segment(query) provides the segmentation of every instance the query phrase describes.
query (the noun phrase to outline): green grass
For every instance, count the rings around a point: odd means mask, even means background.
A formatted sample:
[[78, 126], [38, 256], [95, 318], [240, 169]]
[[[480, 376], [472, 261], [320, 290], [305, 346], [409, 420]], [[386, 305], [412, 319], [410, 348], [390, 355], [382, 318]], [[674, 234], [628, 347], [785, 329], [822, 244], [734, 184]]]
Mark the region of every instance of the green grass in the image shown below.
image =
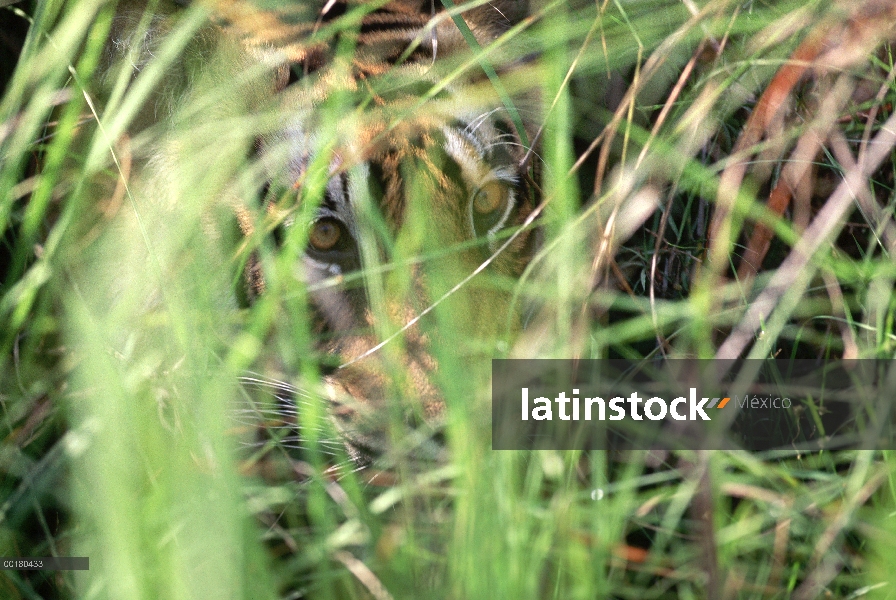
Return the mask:
[[[195, 5], [161, 38], [133, 81], [129, 60], [102, 62], [115, 9], [91, 0], [67, 3], [37, 1], [0, 10], [25, 11], [33, 24], [0, 106], [0, 556], [90, 556], [91, 571], [59, 573], [0, 571], [0, 598], [733, 598], [889, 598], [896, 594], [891, 558], [895, 538], [893, 452], [696, 452], [675, 454], [490, 450], [488, 360], [465, 361], [455, 350], [465, 295], [476, 285], [495, 288], [530, 319], [518, 336], [503, 311], [488, 336], [470, 341], [473, 352], [539, 358], [693, 356], [709, 359], [725, 348], [746, 356], [893, 356], [893, 143], [884, 139], [895, 96], [890, 46], [833, 31], [848, 18], [826, 3], [647, 0], [615, 3], [535, 2], [528, 20], [445, 76], [490, 64], [504, 89], [493, 93], [539, 127], [543, 244], [519, 282], [483, 276], [434, 310], [425, 327], [437, 343], [449, 459], [420, 461], [430, 433], [407, 426], [400, 406], [387, 411], [392, 445], [380, 463], [361, 470], [349, 461], [327, 417], [306, 288], [296, 277], [297, 258], [307, 244], [307, 228], [293, 227], [275, 244], [282, 217], [253, 207], [254, 234], [241, 238], [232, 214], [240, 198], [257, 198], [265, 181], [263, 166], [246, 156], [257, 134], [275, 130], [283, 116], [258, 84], [264, 70], [250, 60], [236, 69], [220, 66], [231, 49], [200, 35], [206, 16]], [[373, 299], [407, 289], [410, 268], [432, 269], [459, 249], [427, 246], [426, 214], [410, 218], [409, 233], [395, 241], [372, 214], [365, 234], [370, 267], [342, 283], [367, 286]], [[812, 74], [795, 87], [776, 133], [739, 150], [737, 140], [768, 83], [811, 31], [827, 32], [850, 62]], [[298, 207], [279, 201], [283, 214], [304, 223], [321, 200], [330, 164], [326, 151], [348, 129], [349, 96], [331, 95], [316, 111], [322, 131]], [[277, 381], [297, 391], [302, 449], [287, 430], [258, 442], [258, 423], [283, 410], [270, 391]], [[793, 185], [805, 202], [780, 218], [763, 207], [778, 181], [806, 162], [816, 165], [814, 180]], [[752, 281], [734, 276], [755, 222], [767, 222], [775, 233], [767, 258]], [[241, 303], [240, 272], [254, 251], [266, 272], [266, 292], [253, 303]], [[842, 219], [827, 217], [843, 179], [869, 189], [869, 200], [847, 198]], [[738, 158], [752, 167], [738, 193], [725, 195], [719, 183]], [[160, 149], [179, 158], [166, 178], [144, 160]], [[861, 173], [852, 162], [883, 147], [881, 165]], [[712, 238], [709, 225], [720, 194], [729, 211]], [[820, 131], [825, 144], [807, 157], [798, 151]], [[385, 263], [375, 257], [378, 243], [391, 251]], [[171, 118], [147, 118], [147, 103]], [[863, 32], [887, 18], [873, 15]]]

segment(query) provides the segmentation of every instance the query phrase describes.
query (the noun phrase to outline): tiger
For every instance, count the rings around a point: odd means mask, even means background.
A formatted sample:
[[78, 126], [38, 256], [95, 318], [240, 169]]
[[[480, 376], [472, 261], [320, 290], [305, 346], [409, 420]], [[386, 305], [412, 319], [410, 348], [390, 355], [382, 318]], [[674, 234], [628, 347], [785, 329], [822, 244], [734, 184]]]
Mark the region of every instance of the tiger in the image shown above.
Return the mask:
[[[162, 114], [172, 121], [191, 124], [247, 113], [260, 118], [253, 134], [242, 139], [248, 159], [258, 166], [257, 194], [223, 189], [221, 204], [235, 216], [243, 243], [243, 295], [248, 306], [263, 299], [272, 286], [263, 249], [269, 236], [282, 251], [300, 245], [294, 256], [297, 277], [305, 287], [315, 348], [333, 425], [351, 460], [365, 465], [391, 448], [390, 422], [393, 418], [437, 432], [447, 413], [439, 364], [445, 359], [483, 363], [507, 350], [521, 324], [520, 307], [512, 301], [512, 283], [520, 277], [537, 248], [538, 175], [533, 158], [535, 100], [531, 90], [501, 90], [523, 58], [493, 45], [523, 18], [522, 4], [507, 0], [453, 3], [428, 0], [298, 2], [271, 8], [245, 0], [220, 0], [207, 6], [212, 25], [199, 30], [200, 75], [181, 74], [184, 91], [152, 99], [142, 113], [151, 116], [133, 127], [147, 127]], [[215, 162], [217, 141], [169, 139], [147, 159], [140, 178], [157, 203], [176, 203], [177, 193], [168, 191], [184, 163], [194, 160]], [[138, 72], [157, 51], [154, 34], [134, 41], [138, 12], [112, 24], [121, 47], [143, 46], [133, 64]], [[254, 75], [234, 93], [220, 92], [217, 103], [197, 109], [190, 102], [204, 90], [222, 90], [249, 71]], [[444, 456], [441, 443], [427, 443], [425, 454]]]

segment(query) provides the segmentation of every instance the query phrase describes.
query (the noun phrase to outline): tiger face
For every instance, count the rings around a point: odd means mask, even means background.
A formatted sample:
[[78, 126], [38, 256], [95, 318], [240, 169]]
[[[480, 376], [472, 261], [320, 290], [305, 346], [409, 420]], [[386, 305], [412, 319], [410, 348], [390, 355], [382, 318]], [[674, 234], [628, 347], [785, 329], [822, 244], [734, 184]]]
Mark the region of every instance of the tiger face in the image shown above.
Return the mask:
[[[382, 421], [388, 416], [388, 403], [401, 402], [409, 420], [438, 418], [445, 409], [436, 379], [439, 352], [449, 350], [470, 360], [487, 361], [516, 328], [516, 318], [510, 316], [510, 294], [499, 289], [497, 279], [519, 276], [529, 250], [528, 234], [520, 235], [498, 254], [496, 250], [508, 239], [500, 234], [520, 225], [531, 210], [527, 186], [512, 164], [503, 164], [480, 149], [484, 146], [462, 136], [476, 134], [460, 124], [451, 129], [419, 132], [419, 137], [387, 136], [363, 163], [330, 179], [309, 229], [307, 248], [301, 260], [316, 323], [320, 351], [329, 357], [326, 379], [334, 417], [341, 433], [360, 451], [382, 451]], [[378, 220], [387, 227], [379, 240], [369, 224]], [[488, 265], [478, 278], [472, 276], [484, 265]]]
[[[334, 423], [354, 459], [363, 462], [388, 450], [390, 422], [437, 426], [446, 411], [440, 369], [445, 360], [488, 366], [490, 358], [505, 351], [519, 324], [518, 309], [512, 301], [512, 287], [531, 257], [536, 235], [523, 225], [534, 209], [535, 183], [529, 172], [528, 133], [479, 68], [471, 44], [486, 47], [511, 26], [514, 3], [494, 2], [455, 12], [458, 23], [436, 2], [306, 2], [276, 13], [245, 2], [218, 2], [212, 15], [218, 33], [238, 43], [227, 48], [229, 62], [253, 68], [260, 64], [263, 77], [245, 88], [252, 101], [234, 94], [211, 109], [227, 116], [234, 106], [275, 115], [263, 123], [253, 141], [254, 162], [264, 171], [261, 201], [226, 193], [226, 204], [237, 207], [243, 232], [257, 241], [259, 231], [273, 231], [284, 252], [294, 252], [295, 278], [306, 287], [316, 348]], [[179, 142], [153, 160], [162, 180], [191, 156], [215, 156], [215, 142], [204, 139], [198, 149]], [[263, 295], [268, 285], [264, 262], [255, 255], [246, 270], [251, 296]], [[180, 120], [217, 118], [205, 109], [177, 113]], [[212, 72], [205, 87], [224, 88], [229, 75]], [[464, 38], [463, 26], [476, 42]]]
[[[387, 426], [397, 410], [405, 422], [438, 424], [445, 410], [438, 370], [446, 352], [461, 360], [486, 364], [505, 349], [520, 321], [511, 302], [511, 281], [519, 276], [533, 253], [534, 233], [519, 229], [533, 210], [534, 186], [527, 172], [525, 143], [488, 82], [465, 79], [446, 86], [430, 40], [427, 51], [411, 50], [419, 30], [406, 31], [406, 4], [396, 3], [371, 12], [363, 21], [349, 78], [344, 65], [319, 63], [319, 49], [291, 67], [291, 76], [281, 78], [280, 102], [288, 116], [279, 128], [259, 139], [260, 154], [271, 156], [266, 206], [281, 217], [286, 234], [308, 239], [300, 263], [315, 321], [333, 419], [356, 459], [378, 455], [389, 447]], [[442, 11], [432, 16], [414, 12], [417, 28], [433, 19], [443, 24], [433, 27], [443, 52], [461, 33]], [[488, 24], [472, 23], [485, 44], [501, 28], [493, 22], [504, 18], [494, 5], [474, 13], [478, 19], [489, 18]], [[402, 65], [386, 67], [372, 48], [382, 53], [415, 56]], [[340, 120], [326, 119], [320, 107], [335, 98]], [[304, 223], [293, 216], [314, 205], [313, 216]]]

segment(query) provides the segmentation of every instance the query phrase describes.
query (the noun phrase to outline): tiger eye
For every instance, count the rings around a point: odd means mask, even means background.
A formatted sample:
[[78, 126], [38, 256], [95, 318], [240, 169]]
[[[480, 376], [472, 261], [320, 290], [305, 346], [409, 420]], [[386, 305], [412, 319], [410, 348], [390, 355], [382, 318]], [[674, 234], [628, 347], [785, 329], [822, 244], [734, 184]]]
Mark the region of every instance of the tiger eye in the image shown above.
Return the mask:
[[497, 210], [501, 207], [505, 199], [505, 194], [504, 187], [498, 182], [494, 181], [486, 184], [477, 191], [473, 199], [473, 210], [478, 214], [483, 215], [488, 214]]
[[309, 242], [316, 250], [323, 251], [327, 251], [333, 249], [340, 241], [342, 234], [341, 227], [336, 223], [328, 219], [323, 219], [314, 223], [309, 236]]

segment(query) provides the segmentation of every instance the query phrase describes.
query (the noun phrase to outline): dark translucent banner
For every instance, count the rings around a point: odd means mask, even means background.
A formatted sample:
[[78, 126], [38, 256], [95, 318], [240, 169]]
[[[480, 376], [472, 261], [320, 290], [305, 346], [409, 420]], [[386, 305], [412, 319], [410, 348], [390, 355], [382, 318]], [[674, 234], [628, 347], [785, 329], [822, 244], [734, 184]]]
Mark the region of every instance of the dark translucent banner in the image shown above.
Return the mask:
[[0, 559], [0, 570], [44, 570], [48, 571], [67, 570], [89, 570], [89, 557], [6, 557]]
[[896, 402], [896, 361], [875, 360], [829, 361], [794, 359], [724, 361], [688, 359], [651, 360], [492, 360], [492, 449], [743, 449], [758, 451], [775, 449], [818, 450], [827, 448], [896, 449], [894, 410]]

